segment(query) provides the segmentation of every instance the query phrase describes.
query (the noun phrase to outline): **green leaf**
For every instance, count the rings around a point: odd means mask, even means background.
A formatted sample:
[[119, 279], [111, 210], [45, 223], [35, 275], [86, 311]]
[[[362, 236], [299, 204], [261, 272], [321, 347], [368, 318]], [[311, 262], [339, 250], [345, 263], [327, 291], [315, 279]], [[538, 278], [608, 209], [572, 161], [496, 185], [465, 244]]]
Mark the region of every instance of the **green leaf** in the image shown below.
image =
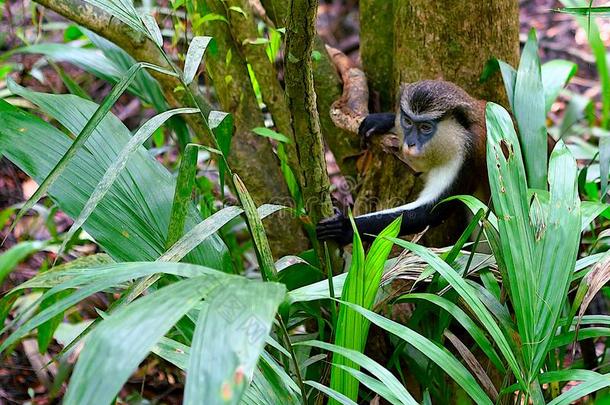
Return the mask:
[[63, 404], [78, 404], [89, 403], [110, 404], [125, 382], [147, 355], [153, 346], [175, 323], [214, 289], [223, 287], [222, 283], [212, 281], [209, 275], [180, 281], [156, 291], [124, 307], [120, 308], [101, 322], [87, 338], [87, 342], [78, 359]]
[[580, 232], [582, 224], [577, 183], [577, 167], [576, 162], [564, 143], [560, 140], [551, 155], [549, 176], [550, 186], [550, 202], [544, 207], [545, 215], [545, 232], [541, 239], [535, 241], [535, 249], [538, 260], [534, 268], [537, 273], [535, 299], [536, 306], [535, 321], [535, 328], [536, 334], [533, 341], [534, 357], [533, 362], [530, 366], [531, 373], [537, 373], [545, 359], [561, 314], [563, 305], [567, 296], [580, 245]]
[[252, 130], [255, 134], [276, 140], [280, 142], [286, 143], [290, 143], [290, 139], [286, 136], [282, 134], [265, 127], [257, 127]]
[[284, 300], [285, 288], [282, 284], [254, 282], [239, 277], [217, 289], [206, 299], [207, 303], [200, 312], [190, 353], [184, 397], [184, 404], [218, 403], [237, 404], [251, 379], [279, 304]]
[[488, 404], [492, 404], [492, 402], [469, 371], [446, 349], [437, 345], [423, 336], [406, 327], [373, 312], [351, 303], [343, 303], [356, 311], [373, 323], [387, 331], [397, 336], [410, 344], [440, 367], [479, 405]]
[[159, 273], [191, 278], [206, 275], [221, 277], [228, 276], [223, 273], [204, 267], [184, 264], [156, 262], [132, 262], [89, 268], [69, 269], [58, 271], [49, 271], [19, 286], [19, 289], [27, 288], [28, 285], [47, 284], [49, 279], [54, 280], [57, 284], [47, 291], [34, 303], [33, 308], [58, 293], [77, 288], [72, 294], [60, 299], [34, 315], [30, 313], [24, 313], [5, 326], [0, 333], [4, 333], [18, 323], [19, 327], [0, 345], [0, 353], [35, 328], [48, 321], [60, 313], [95, 293], [127, 282], [135, 279]]
[[[394, 238], [391, 240], [396, 244], [404, 248], [412, 251], [419, 256], [435, 270], [450, 284], [469, 307], [472, 312], [477, 315], [478, 320], [485, 328], [493, 340], [508, 363], [515, 376], [520, 383], [525, 386], [521, 370], [516, 357], [507, 339], [499, 328], [490, 312], [484, 304], [479, 298], [475, 289], [452, 268], [441, 259], [426, 248], [413, 243]], [[361, 314], [365, 309], [360, 309]], [[427, 356], [430, 354], [423, 352]], [[439, 365], [444, 368], [444, 365], [440, 364]], [[379, 324], [373, 320], [373, 323]], [[411, 340], [407, 341], [412, 344]]]
[[307, 380], [303, 383], [308, 385], [327, 395], [330, 399], [335, 401], [343, 405], [357, 405], [357, 403], [353, 401], [341, 393], [315, 381]]
[[[102, 37], [88, 30], [83, 31], [89, 39], [105, 56], [119, 71], [119, 75], [108, 78], [101, 77], [112, 83], [118, 82], [131, 66], [138, 62], [118, 46]], [[132, 84], [130, 85], [129, 90], [133, 94], [141, 98], [148, 103], [152, 104], [157, 112], [161, 112], [165, 111], [169, 108], [159, 84], [146, 69], [142, 69], [137, 74]], [[98, 75], [86, 67], [83, 68], [99, 77]]]
[[248, 228], [252, 237], [259, 266], [264, 279], [274, 281], [278, 278], [270, 247], [261, 219], [257, 211], [253, 200], [239, 176], [235, 174], [233, 179], [237, 194], [246, 216]]
[[533, 358], [531, 342], [535, 342], [534, 331], [537, 320], [535, 314], [538, 299], [535, 294], [537, 275], [535, 264], [536, 258], [534, 247], [534, 234], [529, 222], [530, 217], [526, 175], [522, 159], [521, 149], [513, 125], [512, 119], [502, 107], [488, 102], [486, 114], [488, 140], [487, 147], [487, 166], [495, 212], [498, 218], [499, 244], [496, 248], [500, 250], [506, 271], [506, 276], [504, 282], [508, 284], [508, 289], [515, 312], [520, 337], [523, 342], [530, 342], [523, 345], [525, 361], [529, 365]]
[[[102, 199], [104, 198], [126, 166], [128, 161], [134, 154], [152, 134], [159, 127], [168, 119], [177, 114], [185, 114], [198, 113], [199, 109], [187, 108], [181, 108], [168, 111], [157, 115], [153, 117], [140, 127], [133, 136], [123, 148], [110, 167], [107, 169], [102, 178], [87, 201], [83, 209], [70, 228], [64, 237], [60, 252], [63, 252], [67, 244], [72, 238], [74, 234], [86, 221]], [[186, 217], [188, 205], [190, 199], [184, 203], [182, 213], [182, 231]], [[177, 187], [181, 184], [178, 180]]]
[[547, 139], [545, 105], [545, 98], [541, 74], [540, 60], [538, 54], [538, 45], [535, 30], [531, 30], [526, 44], [523, 50], [515, 83], [514, 104], [514, 112], [519, 129], [519, 139], [523, 147], [526, 168], [529, 187], [546, 190], [547, 186]]
[[600, 17], [605, 17], [610, 16], [610, 7], [604, 6], [592, 6], [590, 7], [567, 7], [556, 9], [553, 11], [564, 13], [581, 16], [585, 16], [594, 15]]
[[230, 172], [227, 162], [230, 153], [230, 149], [234, 126], [234, 120], [231, 114], [218, 111], [211, 111], [208, 117], [208, 123], [216, 139], [219, 148], [224, 158], [218, 159], [219, 177], [220, 183], [221, 199], [224, 199], [225, 191], [225, 180], [226, 174]]
[[545, 99], [545, 113], [547, 114], [551, 109], [552, 105], [558, 97], [560, 92], [569, 81], [576, 73], [578, 69], [578, 65], [573, 62], [558, 59], [547, 62], [541, 66], [541, 76], [543, 84]]
[[608, 387], [610, 386], [610, 376], [606, 375], [600, 375], [599, 377], [593, 378], [581, 383], [565, 392], [548, 403], [548, 405], [568, 405], [592, 393]]
[[472, 337], [481, 349], [487, 356], [500, 373], [505, 373], [506, 370], [494, 348], [483, 332], [469, 316], [460, 308], [454, 303], [444, 298], [434, 294], [424, 293], [405, 294], [398, 298], [398, 301], [419, 299], [428, 301], [440, 307], [452, 315]]
[[[156, 260], [165, 250], [165, 241], [175, 184], [171, 174], [142, 147], [129, 160], [126, 167], [85, 223], [83, 227], [112, 258], [118, 261]], [[85, 145], [70, 162], [64, 174], [58, 178], [49, 190], [50, 196], [66, 214], [74, 218], [81, 212], [85, 203], [108, 168], [131, 138], [131, 132], [111, 113], [101, 122]], [[0, 128], [0, 147], [6, 156], [40, 184], [69, 148], [72, 142], [65, 134], [31, 114], [25, 113], [4, 102], [0, 102], [0, 119], [4, 123]], [[71, 95], [50, 95], [23, 90], [22, 95], [41, 107], [48, 115], [56, 119], [71, 132], [78, 133], [97, 109], [98, 105]], [[188, 261], [207, 265], [219, 269], [232, 269], [231, 260], [224, 244], [218, 237], [213, 236], [187, 256]], [[186, 226], [187, 231], [202, 220], [195, 208], [191, 205]]]
[[[15, 224], [33, 207], [48, 190], [49, 188], [67, 167], [69, 162], [76, 154], [103, 119], [134, 78], [138, 70], [145, 66], [142, 64], [136, 64], [129, 70], [124, 78], [115, 86], [89, 120], [78, 134], [75, 140], [70, 147], [28, 200], [24, 204], [17, 214], [14, 222], [10, 229], [14, 229]], [[25, 96], [26, 90], [12, 81], [8, 81], [8, 86], [12, 93]]]
[[608, 200], [607, 196], [608, 186], [608, 179], [610, 171], [610, 136], [605, 136], [600, 138], [599, 145], [599, 152], [600, 172], [601, 194], [601, 201], [604, 202]]
[[[596, 61], [596, 65], [601, 85], [602, 114], [601, 119], [601, 127], [605, 129], [610, 129], [610, 72], [608, 66], [607, 52], [606, 45], [601, 37], [599, 28], [594, 19], [589, 18], [577, 17], [576, 19], [579, 25], [588, 33], [587, 37]], [[561, 0], [562, 4], [570, 7], [574, 10], [585, 10], [596, 9], [584, 0]]]
[[109, 14], [113, 17], [118, 19], [129, 26], [136, 31], [146, 35], [149, 34], [146, 28], [143, 24], [133, 4], [130, 0], [84, 0], [88, 3], [101, 9]]
[[159, 257], [158, 261], [171, 261], [175, 262], [179, 261], [193, 249], [199, 245], [205, 240], [215, 233], [223, 226], [243, 212], [240, 207], [231, 206], [223, 209], [213, 214], [194, 227], [171, 246], [163, 255]]
[[239, 13], [244, 16], [243, 17], [247, 18], [248, 17], [246, 13], [241, 7], [235, 6], [231, 6], [230, 5], [229, 10], [234, 11]]
[[[365, 255], [361, 239], [355, 225], [354, 220], [350, 213], [351, 226], [354, 230], [353, 237], [352, 257], [346, 280], [342, 290], [341, 297], [343, 301], [356, 303], [362, 306], [365, 295]], [[334, 342], [337, 346], [348, 349], [363, 352], [367, 329], [362, 326], [362, 317], [344, 305], [340, 305]], [[331, 367], [330, 388], [343, 393], [349, 398], [354, 401], [358, 399], [359, 382], [348, 373], [337, 367]], [[349, 359], [335, 352], [332, 360], [333, 364], [339, 364], [358, 369], [358, 365]], [[331, 399], [330, 403], [334, 404]]]
[[48, 242], [40, 241], [24, 241], [13, 246], [0, 255], [0, 284], [1, 286], [5, 278], [15, 267], [20, 262], [30, 255], [43, 249], [48, 245]]
[[[362, 244], [359, 237], [358, 232], [354, 232], [353, 254], [351, 263], [341, 296], [342, 300], [357, 304], [368, 309], [372, 308], [379, 286], [385, 263], [393, 245], [386, 237], [397, 237], [400, 230], [402, 216], [399, 216], [379, 234], [373, 243], [365, 260]], [[369, 323], [358, 314], [344, 306], [340, 306], [336, 329], [335, 344], [341, 347], [363, 352], [368, 335]], [[357, 400], [358, 388], [358, 381], [348, 372], [341, 368], [333, 366], [331, 370], [331, 388], [344, 393], [353, 400]], [[336, 365], [345, 365], [358, 370], [358, 366], [340, 355], [335, 354], [332, 361]]]
[[[320, 341], [311, 340], [298, 343], [294, 345], [298, 345], [311, 346], [334, 352], [332, 354], [338, 354], [348, 359], [359, 368], [361, 367], [367, 370], [389, 389], [399, 401], [405, 404], [412, 404], [416, 403], [410, 394], [396, 377], [384, 367], [359, 351]], [[357, 368], [349, 367], [355, 370], [359, 370]]]
[[149, 37], [159, 48], [163, 48], [163, 38], [161, 32], [157, 23], [155, 19], [152, 15], [146, 14], [141, 17], [143, 23], [147, 31]]
[[197, 160], [199, 149], [198, 145], [194, 144], [187, 144], [182, 154], [177, 179], [168, 231], [166, 242], [166, 247], [169, 248], [183, 236], [184, 230], [184, 226], [194, 187], [197, 167]]
[[190, 84], [193, 80], [196, 74], [204, 54], [212, 39], [212, 37], [206, 36], [195, 36], [191, 41], [186, 55], [183, 74], [183, 80], [185, 84]]

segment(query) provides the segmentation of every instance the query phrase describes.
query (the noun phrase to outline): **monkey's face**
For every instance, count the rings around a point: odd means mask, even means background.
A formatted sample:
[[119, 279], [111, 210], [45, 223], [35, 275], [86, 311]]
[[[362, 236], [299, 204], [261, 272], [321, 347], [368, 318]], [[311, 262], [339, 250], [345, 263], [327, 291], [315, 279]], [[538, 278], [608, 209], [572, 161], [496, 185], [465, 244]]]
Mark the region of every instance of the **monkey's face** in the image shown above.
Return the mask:
[[411, 157], [415, 158], [421, 155], [424, 151], [426, 144], [433, 138], [437, 131], [438, 121], [431, 116], [422, 115], [418, 115], [405, 111], [401, 110], [400, 115], [400, 127], [402, 131], [403, 137], [401, 148], [401, 154], [405, 157]]
[[433, 115], [416, 115], [410, 112], [401, 110], [399, 115], [402, 138], [400, 149], [400, 158], [416, 172], [427, 172], [437, 166], [443, 165], [461, 155], [465, 136], [465, 129], [450, 115], [442, 115], [438, 118]]

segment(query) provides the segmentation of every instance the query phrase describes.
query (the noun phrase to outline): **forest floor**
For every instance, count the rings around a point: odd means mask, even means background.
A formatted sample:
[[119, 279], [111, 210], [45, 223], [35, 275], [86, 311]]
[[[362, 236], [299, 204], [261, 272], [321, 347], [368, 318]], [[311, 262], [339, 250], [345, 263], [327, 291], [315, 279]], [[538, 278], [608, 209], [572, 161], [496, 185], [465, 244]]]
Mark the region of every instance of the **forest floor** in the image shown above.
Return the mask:
[[[571, 82], [569, 89], [592, 98], [599, 98], [601, 89], [593, 57], [587, 43], [587, 32], [579, 28], [571, 16], [550, 11], [561, 6], [560, 2], [552, 0], [522, 0], [520, 4], [521, 39], [524, 43], [530, 28], [537, 28], [542, 60], [565, 59], [578, 63], [579, 71]], [[61, 393], [65, 386], [54, 387], [53, 382], [60, 371], [55, 367], [41, 369], [50, 359], [37, 353], [35, 340], [29, 339], [18, 345], [8, 358], [0, 358], [0, 405], [20, 403], [47, 404], [58, 402], [51, 393], [57, 392]], [[8, 236], [9, 219], [1, 215], [5, 209], [25, 201], [36, 189], [37, 185], [6, 159], [2, 158], [0, 162], [0, 240], [6, 238], [6, 242], [0, 248], [0, 254], [20, 241], [49, 239], [51, 232], [64, 232], [72, 222], [63, 213], [51, 210], [41, 211], [36, 215], [24, 218]], [[146, 403], [140, 400], [146, 398], [153, 403], [181, 403], [183, 373], [159, 360], [147, 360], [130, 381], [121, 397], [132, 397], [131, 403]], [[320, 6], [318, 31], [325, 42], [344, 51], [355, 60], [359, 60], [358, 14], [357, 1], [330, 1]], [[23, 45], [17, 35], [17, 27], [35, 29], [30, 14], [29, 0], [7, 1], [0, 4], [4, 9], [10, 9], [10, 13], [3, 13], [3, 19], [0, 23], [0, 38], [4, 38], [0, 50], [5, 51]], [[49, 265], [55, 258], [53, 252], [41, 252], [32, 255], [11, 272], [0, 287], [0, 295], [36, 274], [41, 268]], [[18, 62], [23, 64], [25, 71], [10, 74], [18, 81], [42, 91], [66, 92], [53, 69], [47, 68], [42, 70], [46, 80], [44, 85], [28, 74], [40, 57], [30, 56], [17, 56]], [[139, 121], [142, 113], [138, 103], [124, 96], [112, 111], [132, 128]], [[109, 86], [98, 80], [88, 82], [87, 90], [98, 100], [109, 91]], [[605, 44], [610, 46], [610, 19], [598, 21]], [[79, 307], [82, 312], [79, 316], [86, 319], [88, 310], [105, 305], [93, 298], [92, 302], [86, 302]], [[77, 255], [84, 256], [97, 251], [94, 243], [78, 247]], [[560, 116], [566, 104], [560, 100], [553, 106], [552, 117]], [[66, 64], [65, 69], [71, 74], [85, 74]], [[330, 174], [337, 174], [338, 170], [330, 158]], [[50, 350], [57, 352], [61, 347], [57, 345]], [[6, 85], [0, 82], [0, 90]]]

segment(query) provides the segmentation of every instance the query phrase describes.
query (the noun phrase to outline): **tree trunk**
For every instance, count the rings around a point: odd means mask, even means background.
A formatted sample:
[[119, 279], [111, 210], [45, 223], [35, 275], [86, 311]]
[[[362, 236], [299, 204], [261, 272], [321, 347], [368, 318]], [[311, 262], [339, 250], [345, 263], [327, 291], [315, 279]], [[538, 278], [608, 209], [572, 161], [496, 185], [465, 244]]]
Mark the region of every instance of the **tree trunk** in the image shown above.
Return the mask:
[[[233, 135], [228, 159], [230, 165], [246, 185], [256, 204], [272, 203], [288, 205], [291, 200], [286, 183], [281, 173], [279, 162], [268, 140], [252, 132], [253, 128], [264, 127], [264, 119], [255, 96], [245, 60], [240, 51], [236, 46], [228, 24], [223, 21], [211, 21], [204, 24], [202, 32], [196, 33], [213, 36], [218, 43], [218, 55], [206, 59], [206, 65], [223, 110], [234, 115], [235, 123], [235, 131]], [[275, 258], [307, 249], [308, 242], [297, 219], [279, 213], [264, 222], [271, 247]], [[226, 9], [220, 0], [208, 0], [207, 4], [211, 12], [226, 16]], [[231, 57], [226, 57], [229, 52]]]
[[[383, 110], [395, 110], [397, 93], [400, 82], [413, 82], [426, 79], [444, 79], [455, 83], [475, 97], [504, 104], [506, 99], [501, 81], [498, 77], [485, 83], [478, 82], [486, 61], [494, 57], [516, 65], [519, 57], [519, 47], [518, 0], [486, 0], [479, 2], [448, 0], [441, 2], [425, 0], [396, 1], [378, 0], [360, 0], [361, 50], [362, 64], [367, 76], [371, 93], [379, 96], [378, 102], [373, 102], [371, 112], [375, 112], [375, 106], [381, 106]], [[357, 214], [393, 207], [414, 199], [421, 188], [421, 184], [406, 165], [378, 148], [372, 148], [365, 157], [363, 178], [354, 209]], [[426, 233], [424, 243], [433, 246], [450, 244], [459, 234], [462, 221], [458, 218], [453, 218]]]

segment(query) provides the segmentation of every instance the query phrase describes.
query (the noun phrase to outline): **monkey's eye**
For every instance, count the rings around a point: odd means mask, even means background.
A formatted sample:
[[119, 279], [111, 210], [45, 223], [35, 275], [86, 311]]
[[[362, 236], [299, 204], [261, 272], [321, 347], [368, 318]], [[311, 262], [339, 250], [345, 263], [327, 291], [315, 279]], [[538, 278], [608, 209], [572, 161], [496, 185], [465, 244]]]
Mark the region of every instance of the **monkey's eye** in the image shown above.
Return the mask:
[[413, 125], [413, 121], [408, 117], [407, 116], [403, 116], [403, 123], [405, 127], [411, 127]]
[[432, 133], [434, 128], [433, 128], [432, 124], [428, 123], [422, 123], [419, 127], [421, 132], [424, 134], [428, 135]]

